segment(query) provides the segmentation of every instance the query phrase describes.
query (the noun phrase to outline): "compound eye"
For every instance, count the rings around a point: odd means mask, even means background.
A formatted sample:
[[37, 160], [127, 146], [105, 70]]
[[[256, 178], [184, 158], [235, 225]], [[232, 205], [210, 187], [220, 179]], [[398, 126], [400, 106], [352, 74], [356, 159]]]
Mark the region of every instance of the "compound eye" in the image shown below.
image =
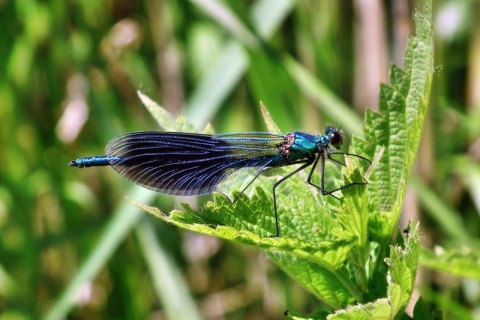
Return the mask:
[[339, 147], [342, 143], [342, 136], [340, 132], [338, 131], [334, 131], [329, 134], [329, 142], [332, 146], [337, 147]]

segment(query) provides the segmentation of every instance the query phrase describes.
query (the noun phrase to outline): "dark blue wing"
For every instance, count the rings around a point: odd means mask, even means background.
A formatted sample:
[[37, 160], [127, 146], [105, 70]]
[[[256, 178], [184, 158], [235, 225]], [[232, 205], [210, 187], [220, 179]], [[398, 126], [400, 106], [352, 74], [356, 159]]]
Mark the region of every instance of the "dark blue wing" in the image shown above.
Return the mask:
[[281, 160], [282, 156], [279, 149], [284, 140], [283, 135], [268, 133], [236, 133], [212, 135], [168, 132], [139, 132], [124, 135], [116, 138], [109, 142], [106, 148], [107, 155], [112, 157], [110, 163], [122, 176], [144, 187], [161, 193], [177, 195], [197, 195], [211, 193], [218, 190], [224, 190], [235, 183], [244, 180], [247, 176], [272, 167]]

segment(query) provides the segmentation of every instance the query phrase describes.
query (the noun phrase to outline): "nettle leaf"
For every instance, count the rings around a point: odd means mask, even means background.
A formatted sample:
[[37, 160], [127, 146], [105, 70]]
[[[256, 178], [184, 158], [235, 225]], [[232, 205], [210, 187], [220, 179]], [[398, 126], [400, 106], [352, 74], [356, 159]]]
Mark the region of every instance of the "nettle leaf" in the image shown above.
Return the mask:
[[386, 261], [388, 268], [388, 272], [387, 277], [388, 287], [387, 291], [389, 303], [392, 307], [392, 313], [395, 315], [402, 314], [409, 301], [415, 285], [415, 278], [418, 267], [420, 253], [419, 236], [419, 225], [411, 222], [405, 235], [405, 242], [402, 246], [398, 245], [391, 247], [390, 256]]
[[416, 21], [416, 36], [408, 39], [407, 48], [404, 60], [404, 71], [395, 65], [391, 67], [389, 79], [390, 85], [382, 84], [380, 92], [379, 113], [367, 109], [365, 117], [364, 135], [365, 140], [354, 137], [352, 145], [356, 152], [373, 158], [383, 147], [382, 156], [370, 178], [369, 194], [371, 201], [376, 209], [371, 215], [371, 225], [376, 227], [371, 233], [379, 242], [383, 242], [390, 238], [398, 223], [405, 194], [407, 181], [414, 163], [415, 157], [419, 144], [430, 91], [433, 68], [433, 39], [431, 21], [431, 8], [430, 3], [426, 3], [424, 16], [417, 14]]
[[[198, 211], [193, 210], [187, 205], [183, 205], [185, 211], [175, 210], [166, 215], [156, 208], [131, 200], [131, 202], [164, 221], [189, 230], [206, 234], [249, 245], [253, 245], [268, 250], [287, 252], [323, 265], [327, 265], [334, 269], [340, 267], [347, 257], [347, 253], [354, 242], [355, 237], [343, 238], [321, 236], [333, 228], [331, 219], [319, 219], [314, 216], [324, 216], [319, 212], [312, 213], [308, 208], [315, 209], [318, 205], [314, 199], [306, 199], [302, 203], [296, 202], [289, 210], [300, 213], [309, 212], [310, 223], [305, 223], [305, 226], [318, 225], [319, 231], [312, 236], [311, 228], [300, 226], [296, 229], [288, 228], [290, 224], [295, 224], [295, 219], [292, 219], [292, 215], [281, 208], [279, 210], [279, 220], [282, 236], [277, 238], [269, 237], [276, 232], [275, 222], [271, 197], [262, 188], [258, 188], [250, 200], [242, 194], [235, 203], [231, 204], [230, 200], [221, 195], [215, 195], [215, 200], [206, 204], [204, 208]], [[285, 196], [279, 195], [279, 204], [287, 202], [289, 198]], [[291, 182], [299, 187], [306, 184], [298, 181]]]
[[307, 315], [303, 315], [295, 312], [292, 312], [288, 310], [287, 309], [284, 313], [285, 316], [288, 316], [289, 319], [296, 320], [321, 320], [325, 319], [328, 314], [328, 313], [324, 311], [320, 311], [312, 314]]
[[[346, 268], [339, 267], [335, 268], [332, 264], [326, 263], [322, 263], [322, 261], [312, 261], [309, 259], [302, 258], [297, 255], [278, 251], [271, 251], [268, 256], [276, 263], [289, 275], [300, 283], [304, 287], [320, 299], [335, 309], [353, 303], [361, 298], [361, 294], [355, 285], [353, 279]], [[344, 247], [340, 246], [340, 250], [342, 250], [344, 254], [348, 253], [348, 247]], [[334, 248], [335, 244], [333, 244], [332, 249]], [[338, 255], [342, 255], [341, 251]], [[329, 260], [325, 258], [325, 262]]]
[[402, 245], [391, 246], [390, 257], [385, 260], [388, 267], [387, 281], [388, 285], [387, 292], [387, 298], [381, 298], [369, 303], [350, 306], [343, 310], [339, 310], [326, 318], [330, 320], [345, 319], [394, 319], [399, 318], [403, 315], [403, 311], [409, 301], [415, 285], [415, 278], [418, 267], [418, 263], [420, 252], [419, 233], [419, 228], [418, 224], [410, 223], [408, 231], [404, 236]]

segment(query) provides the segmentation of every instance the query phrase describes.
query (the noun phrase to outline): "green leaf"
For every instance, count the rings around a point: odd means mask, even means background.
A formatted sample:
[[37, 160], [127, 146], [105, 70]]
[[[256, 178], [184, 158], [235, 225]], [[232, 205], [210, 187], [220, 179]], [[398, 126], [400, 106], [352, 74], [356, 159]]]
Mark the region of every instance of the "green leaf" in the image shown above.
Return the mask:
[[[209, 202], [201, 211], [194, 211], [188, 206], [184, 204], [184, 211], [176, 210], [167, 215], [152, 207], [130, 200], [136, 205], [164, 221], [185, 229], [264, 249], [284, 270], [310, 291], [331, 306], [338, 308], [361, 298], [361, 295], [356, 287], [352, 285], [352, 280], [346, 270], [340, 270], [357, 238], [353, 234], [334, 232], [341, 228], [325, 206], [318, 203], [326, 200], [335, 201], [334, 199], [308, 195], [309, 188], [300, 177], [292, 177], [288, 185], [284, 184], [278, 188], [279, 219], [281, 238], [272, 238], [268, 236], [275, 234], [275, 221], [271, 196], [259, 187], [250, 200], [241, 194], [233, 205], [224, 196], [216, 195], [214, 202]], [[278, 179], [265, 179], [266, 184], [272, 185]], [[298, 198], [294, 194], [292, 190], [299, 194]], [[289, 213], [283, 209], [288, 207]]]
[[[328, 264], [323, 265], [320, 263], [311, 261], [308, 259], [304, 259], [293, 254], [277, 251], [270, 251], [269, 256], [274, 262], [280, 266], [283, 271], [296, 280], [309, 291], [336, 310], [342, 306], [350, 304], [360, 299], [360, 294], [351, 282], [353, 280], [349, 277], [346, 269], [337, 269], [333, 268]], [[348, 247], [344, 246], [339, 248], [348, 254]]]
[[387, 291], [389, 303], [392, 305], [392, 311], [394, 315], [398, 315], [402, 313], [410, 299], [412, 293], [415, 286], [415, 280], [418, 264], [420, 252], [419, 235], [419, 224], [415, 224], [411, 222], [405, 235], [405, 242], [403, 246], [392, 246], [391, 248], [390, 257], [386, 261], [388, 268], [388, 273], [387, 277], [388, 287]]
[[[216, 236], [224, 239], [258, 247], [267, 250], [285, 251], [323, 265], [327, 265], [334, 269], [339, 267], [345, 260], [348, 249], [354, 238], [336, 239], [336, 241], [328, 240], [321, 236], [313, 237], [302, 236], [302, 230], [285, 230], [286, 235], [281, 237], [269, 237], [275, 233], [275, 224], [271, 204], [261, 200], [266, 195], [262, 189], [257, 189], [257, 193], [252, 199], [256, 205], [251, 206], [244, 196], [240, 196], [233, 206], [224, 196], [217, 195], [214, 202], [209, 202], [201, 211], [194, 211], [188, 205], [184, 205], [184, 211], [176, 210], [167, 215], [156, 208], [131, 200], [131, 202], [158, 218], [182, 228], [208, 235]], [[280, 222], [289, 219], [281, 213]]]
[[391, 311], [392, 308], [386, 298], [382, 298], [372, 303], [361, 305], [350, 306], [346, 309], [340, 310], [329, 316], [325, 319], [332, 320], [345, 320], [349, 319], [356, 320], [363, 319], [367, 320], [372, 319], [391, 319], [392, 317]]
[[263, 101], [260, 101], [260, 107], [263, 118], [268, 131], [274, 133], [281, 133], [280, 129], [279, 128], [273, 120], [273, 119], [264, 104]]
[[428, 102], [433, 71], [433, 39], [431, 21], [431, 3], [426, 3], [424, 15], [417, 14], [416, 21], [416, 37], [409, 37], [404, 62], [404, 70], [392, 65], [390, 72], [390, 85], [381, 85], [379, 108], [379, 113], [367, 109], [365, 120], [364, 134], [365, 140], [354, 137], [352, 146], [355, 152], [372, 158], [379, 152], [380, 148], [384, 148], [382, 157], [378, 163], [369, 180], [370, 184], [369, 189], [371, 201], [376, 210], [372, 219], [378, 227], [385, 222], [382, 229], [375, 230], [374, 234], [380, 235], [378, 241], [383, 242], [390, 238], [396, 227], [400, 216], [407, 184], [419, 145], [422, 127]]
[[388, 268], [387, 281], [388, 285], [387, 292], [387, 298], [381, 298], [373, 302], [369, 303], [350, 306], [343, 310], [339, 310], [326, 318], [330, 320], [345, 319], [396, 319], [401, 318], [415, 286], [415, 278], [418, 267], [419, 251], [420, 251], [418, 223], [415, 225], [411, 222], [408, 231], [405, 236], [403, 245], [392, 246], [390, 256], [386, 261]]
[[160, 127], [167, 131], [193, 132], [194, 133], [198, 131], [195, 128], [183, 115], [179, 115], [175, 118], [166, 110], [141, 92], [137, 91], [139, 97], [144, 105], [153, 117], [156, 120]]
[[421, 256], [420, 263], [424, 266], [430, 269], [443, 272], [448, 274], [466, 278], [480, 279], [480, 257], [477, 253], [467, 249], [462, 251], [452, 250], [446, 251], [438, 246], [435, 251], [436, 252], [423, 248]]

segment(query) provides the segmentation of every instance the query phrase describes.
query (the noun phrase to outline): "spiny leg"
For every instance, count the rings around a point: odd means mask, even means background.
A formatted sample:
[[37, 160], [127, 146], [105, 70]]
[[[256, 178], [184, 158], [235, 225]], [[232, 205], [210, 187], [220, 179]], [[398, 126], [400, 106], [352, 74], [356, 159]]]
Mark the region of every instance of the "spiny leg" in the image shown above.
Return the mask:
[[372, 161], [362, 156], [356, 154], [340, 152], [329, 152], [328, 155], [330, 160], [331, 160], [338, 163], [343, 165], [344, 166], [346, 165], [340, 161], [330, 157], [332, 156], [330, 155], [335, 155], [339, 154], [344, 155], [356, 157], [360, 159], [364, 160], [370, 163], [371, 165]]
[[[337, 196], [333, 195], [333, 192], [329, 192], [325, 191], [325, 157], [324, 153], [320, 153], [322, 154], [319, 154], [319, 159], [321, 156], [321, 184], [320, 188], [322, 195], [329, 195], [333, 197], [338, 200], [340, 199]], [[336, 162], [344, 166], [346, 165], [335, 159], [333, 159]], [[313, 169], [311, 173], [312, 175], [313, 173]], [[315, 186], [313, 183], [309, 183], [311, 184]], [[329, 157], [329, 159], [332, 159], [332, 158]]]
[[[363, 181], [364, 182], [353, 182], [351, 183], [338, 188], [330, 191], [326, 191], [324, 190], [323, 189], [322, 194], [327, 195], [331, 195], [335, 192], [349, 187], [355, 185], [364, 185], [369, 183], [362, 177]], [[329, 159], [334, 161], [336, 162], [340, 162], [337, 160], [332, 158], [331, 155], [334, 154], [340, 154], [349, 156], [353, 156], [366, 161], [370, 163], [371, 164], [372, 162], [368, 159], [362, 156], [354, 154], [349, 153], [337, 152], [327, 152], [327, 155]]]
[[[265, 166], [261, 169], [260, 169], [258, 173], [257, 172], [253, 179], [252, 180], [248, 182], [248, 183], [242, 190], [235, 199], [231, 200], [227, 195], [219, 191], [218, 192], [228, 199], [233, 205], [237, 200], [238, 200], [239, 196], [245, 192], [247, 188], [249, 188], [252, 183], [264, 172], [276, 167], [266, 166]], [[287, 164], [289, 165], [302, 164], [309, 161], [303, 160], [297, 160], [290, 163]]]
[[342, 153], [332, 153], [330, 154], [329, 155], [329, 160], [330, 160], [342, 166], [346, 167], [346, 164], [343, 162], [334, 158], [330, 157], [331, 154], [344, 154]]
[[354, 185], [364, 185], [369, 183], [362, 177], [362, 179], [365, 181], [361, 182], [353, 182], [340, 187], [333, 190], [326, 191], [322, 191], [322, 195], [328, 195], [332, 196], [337, 199], [340, 199], [334, 195], [333, 194], [334, 192], [342, 190]]
[[[365, 182], [353, 182], [340, 187], [329, 191], [325, 190], [325, 156], [323, 153], [319, 153], [313, 165], [308, 178], [307, 182], [321, 191], [322, 195], [329, 195], [337, 199], [339, 199], [337, 196], [333, 195], [333, 193], [349, 187], [355, 185], [364, 185], [369, 183], [362, 177]], [[316, 166], [321, 157], [321, 185], [319, 186], [315, 184], [311, 181], [312, 176]], [[371, 163], [371, 161], [363, 157], [354, 154], [346, 153], [341, 153], [327, 152], [328, 159], [344, 166], [345, 164], [338, 160], [331, 157], [331, 154], [341, 154], [351, 156], [355, 156]]]
[[[278, 185], [279, 185], [286, 180], [305, 168], [312, 164], [312, 159], [307, 159], [304, 164], [299, 167], [284, 177], [283, 177], [274, 184], [272, 189], [273, 195], [274, 205], [274, 209], [276, 228], [276, 235], [272, 235], [269, 237], [279, 237], [279, 226], [277, 210], [276, 193], [275, 191]], [[299, 162], [297, 163], [301, 163], [303, 162]]]
[[[313, 186], [321, 191], [322, 195], [325, 195], [324, 181], [325, 179], [325, 157], [324, 155], [321, 151], [317, 156], [314, 162], [308, 177], [307, 182], [309, 184]], [[322, 160], [321, 163], [321, 168], [320, 172], [321, 176], [321, 185], [319, 186], [315, 184], [311, 181], [313, 173], [320, 159]], [[343, 164], [341, 162], [337, 161], [339, 164]], [[334, 197], [338, 199], [338, 198], [333, 195], [332, 196]]]

